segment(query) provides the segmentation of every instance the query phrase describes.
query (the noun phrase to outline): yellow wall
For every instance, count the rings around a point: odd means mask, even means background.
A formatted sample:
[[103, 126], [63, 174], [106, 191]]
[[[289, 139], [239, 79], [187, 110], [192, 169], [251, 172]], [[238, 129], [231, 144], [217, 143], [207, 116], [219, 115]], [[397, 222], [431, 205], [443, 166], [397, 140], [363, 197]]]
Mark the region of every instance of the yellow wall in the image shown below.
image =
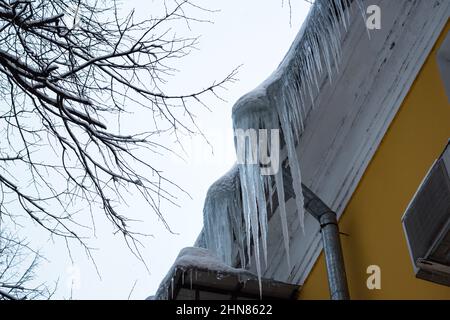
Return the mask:
[[[450, 28], [449, 22], [439, 40], [425, 64], [384, 138], [357, 188], [340, 221], [340, 230], [350, 236], [341, 236], [351, 299], [450, 299], [450, 288], [415, 278], [401, 223], [401, 217], [420, 183], [435, 159], [441, 154], [450, 136], [450, 107], [439, 73], [436, 58], [436, 52]], [[299, 299], [328, 299], [329, 295], [324, 258], [322, 253], [299, 294]], [[367, 275], [366, 270], [369, 265], [378, 265], [381, 269], [381, 290], [369, 290], [366, 285]]]

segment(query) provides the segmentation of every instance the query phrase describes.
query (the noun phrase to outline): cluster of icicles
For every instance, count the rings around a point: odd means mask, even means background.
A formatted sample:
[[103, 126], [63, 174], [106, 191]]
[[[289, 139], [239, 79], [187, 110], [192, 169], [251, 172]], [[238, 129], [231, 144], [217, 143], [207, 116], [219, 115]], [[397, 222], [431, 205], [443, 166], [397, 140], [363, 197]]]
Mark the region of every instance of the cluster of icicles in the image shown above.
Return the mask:
[[[319, 92], [319, 80], [328, 77], [332, 82], [333, 70], [337, 69], [341, 54], [340, 45], [342, 34], [349, 27], [351, 3], [356, 1], [358, 6], [362, 9], [362, 0], [317, 0], [311, 9], [308, 17], [288, 53], [276, 71], [263, 83], [257, 88], [237, 101], [233, 109], [233, 129], [278, 129], [282, 134], [285, 144], [299, 221], [303, 229], [304, 209], [301, 172], [296, 147], [299, 138], [304, 129], [305, 120], [314, 103], [314, 96]], [[253, 255], [259, 282], [262, 274], [261, 251], [266, 266], [267, 262], [268, 203], [271, 203], [272, 195], [276, 192], [278, 199], [278, 207], [288, 265], [290, 270], [289, 239], [288, 223], [286, 215], [283, 173], [282, 167], [272, 176], [262, 176], [260, 164], [238, 164], [226, 175], [212, 186], [208, 192], [204, 208], [204, 245], [229, 265], [234, 265], [239, 258], [241, 268], [245, 268]], [[246, 144], [244, 154], [249, 157], [254, 151], [251, 144]]]

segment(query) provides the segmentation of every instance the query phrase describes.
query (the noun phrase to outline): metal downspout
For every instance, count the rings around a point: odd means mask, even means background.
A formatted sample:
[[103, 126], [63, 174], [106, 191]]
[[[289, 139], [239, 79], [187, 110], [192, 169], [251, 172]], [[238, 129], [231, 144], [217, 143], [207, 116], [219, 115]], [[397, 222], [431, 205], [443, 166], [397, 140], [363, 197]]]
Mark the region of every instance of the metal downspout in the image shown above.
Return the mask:
[[336, 213], [329, 208], [321, 199], [308, 188], [302, 184], [305, 201], [305, 209], [319, 221], [321, 229], [322, 238], [327, 270], [330, 295], [331, 300], [349, 300], [350, 298], [347, 281], [343, 256]]

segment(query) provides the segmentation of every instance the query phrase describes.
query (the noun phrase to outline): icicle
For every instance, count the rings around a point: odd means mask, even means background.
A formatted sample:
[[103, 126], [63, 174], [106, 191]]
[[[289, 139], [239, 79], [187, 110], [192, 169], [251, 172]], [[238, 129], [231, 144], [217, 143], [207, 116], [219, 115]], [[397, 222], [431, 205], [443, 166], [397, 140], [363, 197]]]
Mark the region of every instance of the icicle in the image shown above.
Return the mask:
[[265, 266], [267, 266], [267, 236], [268, 224], [267, 207], [267, 203], [265, 195], [265, 188], [264, 188], [266, 184], [263, 179], [260, 173], [255, 179], [262, 180], [256, 183], [256, 196], [258, 212], [259, 216], [257, 221], [258, 221], [261, 232], [262, 244]]
[[[362, 0], [357, 0], [357, 3], [363, 19], [365, 23], [366, 20], [367, 22], [366, 10], [365, 10], [363, 5]], [[365, 24], [369, 40], [371, 39], [370, 31], [368, 27], [367, 29], [366, 22]]]
[[[246, 265], [244, 248], [245, 234], [243, 219], [242, 207], [240, 199], [240, 189], [238, 168], [235, 165], [227, 174], [213, 184], [209, 189], [205, 200], [204, 211], [204, 239], [205, 247], [213, 252], [225, 263], [232, 266], [238, 253], [242, 266]], [[238, 245], [235, 247], [235, 239]]]
[[291, 269], [290, 256], [290, 252], [289, 235], [287, 217], [285, 205], [284, 187], [283, 174], [281, 168], [275, 175], [275, 182], [278, 196], [279, 208], [283, 237], [286, 254], [287, 259], [288, 269], [289, 270]]
[[[263, 147], [268, 147], [266, 156], [279, 155], [279, 146], [272, 147], [272, 130], [279, 134], [279, 123], [277, 119], [276, 111], [271, 105], [264, 90], [244, 97], [235, 105], [233, 112], [233, 117], [235, 132], [235, 143], [238, 156], [239, 167], [245, 222], [245, 230], [247, 230], [247, 248], [251, 257], [251, 244], [253, 244], [253, 255], [255, 259], [255, 264], [259, 282], [261, 282], [262, 269], [261, 264], [261, 248], [266, 266], [267, 266], [267, 242], [268, 222], [267, 205], [270, 201], [266, 196], [271, 197], [272, 191], [272, 180], [269, 175], [262, 175], [259, 154]], [[284, 219], [283, 224], [287, 226], [286, 213], [281, 215]], [[286, 226], [284, 234], [285, 239], [289, 240]], [[263, 146], [266, 142], [270, 145]], [[270, 129], [268, 131], [258, 129]]]
[[272, 180], [269, 175], [266, 185], [267, 188], [269, 197], [270, 210], [272, 213], [274, 209], [273, 204], [273, 200], [272, 198], [274, 193], [272, 184]]
[[292, 131], [290, 128], [289, 120], [285, 116], [286, 112], [279, 114], [281, 115], [280, 120], [285, 139], [289, 162], [289, 165], [292, 178], [292, 184], [294, 191], [296, 204], [297, 208], [297, 212], [301, 228], [304, 230], [304, 200], [302, 188], [301, 184], [302, 180], [301, 172], [299, 162], [297, 155], [295, 139]]

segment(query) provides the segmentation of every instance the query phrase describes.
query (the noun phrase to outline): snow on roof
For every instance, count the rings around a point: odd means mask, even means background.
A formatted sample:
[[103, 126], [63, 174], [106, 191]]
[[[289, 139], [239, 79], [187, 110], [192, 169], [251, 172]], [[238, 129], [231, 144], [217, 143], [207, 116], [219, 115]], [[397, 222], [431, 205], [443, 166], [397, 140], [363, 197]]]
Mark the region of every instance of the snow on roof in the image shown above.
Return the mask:
[[204, 270], [220, 273], [238, 275], [240, 280], [244, 282], [250, 279], [256, 279], [256, 276], [247, 270], [230, 267], [224, 263], [207, 249], [194, 247], [188, 247], [181, 250], [177, 258], [166, 276], [161, 283], [153, 299], [154, 300], [164, 300], [168, 299], [169, 289], [172, 283], [177, 270], [187, 271], [191, 269]]

